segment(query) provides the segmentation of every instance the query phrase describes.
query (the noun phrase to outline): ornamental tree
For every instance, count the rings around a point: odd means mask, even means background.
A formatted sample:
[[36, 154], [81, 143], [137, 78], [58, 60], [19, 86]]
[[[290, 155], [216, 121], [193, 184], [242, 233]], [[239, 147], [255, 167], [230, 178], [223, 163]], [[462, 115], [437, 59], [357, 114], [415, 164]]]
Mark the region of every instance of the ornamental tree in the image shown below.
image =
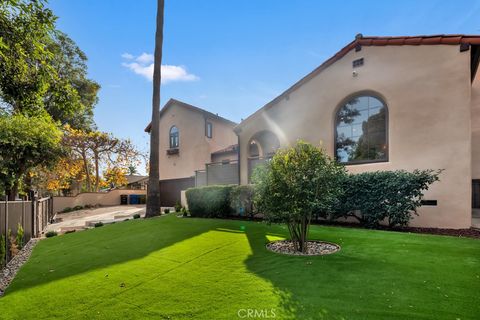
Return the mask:
[[268, 222], [281, 223], [287, 224], [291, 239], [296, 249], [301, 252], [306, 252], [309, 226], [313, 215], [327, 216], [335, 206], [342, 193], [342, 183], [346, 176], [345, 168], [327, 155], [323, 149], [299, 140], [294, 146], [279, 150], [270, 161], [256, 171], [253, 178], [255, 185], [255, 205], [259, 212], [263, 214]]

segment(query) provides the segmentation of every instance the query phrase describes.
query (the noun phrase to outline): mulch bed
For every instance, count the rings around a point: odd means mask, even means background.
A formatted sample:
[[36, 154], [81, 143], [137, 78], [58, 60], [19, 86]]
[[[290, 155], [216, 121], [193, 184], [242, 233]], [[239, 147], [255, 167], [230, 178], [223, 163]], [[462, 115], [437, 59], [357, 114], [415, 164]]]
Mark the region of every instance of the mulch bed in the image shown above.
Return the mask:
[[30, 256], [33, 249], [39, 240], [38, 238], [33, 238], [20, 250], [18, 254], [14, 256], [2, 270], [0, 270], [0, 298], [4, 294], [5, 290], [14, 278], [16, 274], [23, 264], [27, 261]]
[[293, 242], [289, 240], [281, 240], [279, 241], [274, 241], [267, 244], [266, 248], [272, 252], [290, 255], [306, 256], [310, 256], [331, 254], [336, 252], [340, 250], [340, 246], [333, 243], [321, 241], [307, 241], [307, 247], [306, 254], [295, 250]]
[[[472, 228], [466, 229], [455, 229], [433, 228], [407, 227], [390, 228], [386, 226], [379, 226], [376, 230], [381, 230], [398, 232], [430, 234], [435, 235], [444, 235], [449, 236], [471, 238], [480, 239], [480, 230]], [[312, 224], [334, 226], [339, 226], [344, 227], [355, 228], [368, 229], [363, 227], [357, 223], [341, 222], [333, 221], [312, 221]]]

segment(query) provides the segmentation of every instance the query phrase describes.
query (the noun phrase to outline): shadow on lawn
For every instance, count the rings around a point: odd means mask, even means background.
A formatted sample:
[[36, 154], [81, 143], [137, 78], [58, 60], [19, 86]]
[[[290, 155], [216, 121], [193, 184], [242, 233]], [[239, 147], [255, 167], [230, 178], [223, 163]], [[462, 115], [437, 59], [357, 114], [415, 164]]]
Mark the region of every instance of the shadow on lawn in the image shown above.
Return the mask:
[[119, 223], [114, 226], [109, 226], [60, 236], [43, 240], [38, 244], [28, 262], [22, 268], [12, 283], [7, 289], [5, 295], [18, 291], [65, 278], [133, 260], [140, 259], [156, 251], [161, 250], [204, 233], [221, 228], [231, 229], [231, 225], [227, 221], [208, 219], [188, 219], [186, 223], [178, 223], [177, 217], [160, 217], [147, 220], [136, 220]]
[[[275, 234], [268, 232], [267, 234], [264, 228], [258, 231], [247, 229], [246, 234], [253, 253], [249, 256], [245, 262], [248, 270], [272, 283], [275, 289], [274, 294], [279, 296], [282, 310], [276, 310], [276, 316], [281, 319], [303, 319], [307, 320], [322, 319], [344, 319], [343, 317], [333, 314], [325, 307], [320, 305], [320, 299], [315, 298], [317, 294], [321, 293], [322, 278], [324, 278], [326, 274], [321, 274], [319, 270], [315, 268], [315, 264], [325, 262], [332, 259], [338, 261], [343, 259], [336, 256], [320, 256], [308, 257], [283, 255], [271, 252], [266, 249], [266, 244], [270, 241], [266, 236], [275, 235], [279, 235], [288, 238], [288, 234], [286, 230], [274, 227], [272, 231], [279, 232]], [[318, 291], [312, 290], [312, 284], [317, 286]], [[265, 309], [265, 306], [258, 306], [258, 309]], [[275, 308], [274, 305], [268, 308]]]

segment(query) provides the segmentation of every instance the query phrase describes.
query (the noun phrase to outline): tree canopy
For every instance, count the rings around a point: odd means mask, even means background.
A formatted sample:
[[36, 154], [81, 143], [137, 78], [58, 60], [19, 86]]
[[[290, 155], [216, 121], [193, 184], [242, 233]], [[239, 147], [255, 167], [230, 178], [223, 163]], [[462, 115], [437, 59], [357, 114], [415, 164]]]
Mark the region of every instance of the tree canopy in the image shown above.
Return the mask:
[[263, 213], [267, 221], [286, 223], [289, 229], [290, 235], [298, 251], [305, 252], [309, 225], [313, 215], [327, 215], [335, 206], [342, 192], [342, 182], [346, 175], [345, 168], [327, 155], [324, 150], [302, 141], [298, 141], [293, 147], [278, 150], [271, 160], [255, 172], [253, 181], [255, 185], [255, 203], [259, 212]]

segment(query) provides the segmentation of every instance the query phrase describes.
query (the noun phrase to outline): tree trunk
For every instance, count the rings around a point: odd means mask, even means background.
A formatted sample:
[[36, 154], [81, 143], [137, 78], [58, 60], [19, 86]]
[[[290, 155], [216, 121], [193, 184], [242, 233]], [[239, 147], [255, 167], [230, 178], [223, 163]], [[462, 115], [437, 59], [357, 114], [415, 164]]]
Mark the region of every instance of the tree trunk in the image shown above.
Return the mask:
[[87, 191], [91, 191], [91, 183], [90, 174], [88, 166], [88, 161], [87, 156], [85, 151], [82, 152], [82, 157], [84, 165], [84, 168], [86, 176], [86, 187]]
[[95, 192], [98, 192], [99, 190], [99, 157], [97, 153], [94, 154], [95, 168], [95, 179], [96, 177], [95, 184]]
[[146, 218], [161, 215], [160, 194], [160, 186], [159, 182], [160, 178], [159, 169], [159, 157], [160, 147], [159, 143], [160, 105], [161, 68], [162, 58], [163, 34], [164, 14], [164, 0], [158, 0], [157, 15], [155, 41], [154, 64], [153, 83], [152, 114], [150, 140], [149, 180], [147, 196]]

